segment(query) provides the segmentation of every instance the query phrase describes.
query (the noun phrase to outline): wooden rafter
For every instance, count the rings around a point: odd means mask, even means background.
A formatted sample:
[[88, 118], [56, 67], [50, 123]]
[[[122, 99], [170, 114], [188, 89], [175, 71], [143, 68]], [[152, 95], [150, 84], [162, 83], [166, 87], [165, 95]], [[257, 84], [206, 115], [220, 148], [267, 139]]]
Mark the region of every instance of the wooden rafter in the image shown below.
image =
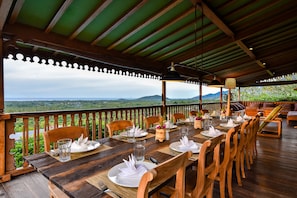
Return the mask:
[[145, 0], [141, 1], [138, 5], [134, 7], [126, 13], [118, 20], [114, 23], [101, 34], [93, 41], [92, 41], [91, 45], [95, 45], [97, 43], [106, 36], [113, 30], [126, 20], [127, 20], [127, 18], [134, 14], [134, 13], [142, 7], [144, 6], [147, 1], [148, 0]]
[[114, 43], [110, 45], [107, 49], [109, 50], [114, 48], [118, 45], [125, 40], [126, 40], [139, 31], [143, 28], [147, 26], [154, 21], [160, 17], [168, 12], [175, 7], [180, 3], [183, 1], [181, 0], [176, 0], [168, 6], [163, 9], [158, 13], [137, 27], [135, 28], [120, 39]]
[[13, 1], [11, 0], [3, 0], [1, 1], [0, 2], [0, 32], [1, 32], [4, 26], [6, 20], [8, 16], [10, 8], [12, 5]]
[[106, 0], [102, 2], [95, 10], [95, 11], [90, 14], [86, 19], [72, 34], [69, 38], [69, 39], [73, 39], [81, 32], [96, 18], [107, 6], [111, 4], [112, 0]]
[[58, 21], [60, 19], [67, 9], [71, 4], [73, 0], [68, 0], [64, 1], [64, 2], [58, 11], [52, 19], [49, 24], [45, 30], [46, 33], [49, 33], [54, 27]]

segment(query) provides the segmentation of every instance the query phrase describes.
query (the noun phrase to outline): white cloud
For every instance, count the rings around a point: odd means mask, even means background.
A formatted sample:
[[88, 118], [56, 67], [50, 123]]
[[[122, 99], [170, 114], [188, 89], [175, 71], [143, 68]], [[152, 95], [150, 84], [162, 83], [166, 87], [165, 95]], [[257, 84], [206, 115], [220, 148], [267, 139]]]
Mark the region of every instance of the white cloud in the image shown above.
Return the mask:
[[[89, 98], [137, 98], [152, 95], [161, 95], [162, 91], [162, 85], [161, 81], [156, 80], [109, 74], [84, 70], [73, 69], [64, 67], [41, 64], [38, 63], [24, 62], [20, 60], [15, 61], [10, 59], [4, 59], [4, 89], [6, 98]], [[167, 83], [167, 97], [172, 98], [187, 98], [199, 95], [199, 86], [192, 84], [173, 82], [175, 83]], [[219, 91], [219, 89], [210, 89], [206, 87], [203, 87], [203, 95], [210, 93], [215, 93]]]

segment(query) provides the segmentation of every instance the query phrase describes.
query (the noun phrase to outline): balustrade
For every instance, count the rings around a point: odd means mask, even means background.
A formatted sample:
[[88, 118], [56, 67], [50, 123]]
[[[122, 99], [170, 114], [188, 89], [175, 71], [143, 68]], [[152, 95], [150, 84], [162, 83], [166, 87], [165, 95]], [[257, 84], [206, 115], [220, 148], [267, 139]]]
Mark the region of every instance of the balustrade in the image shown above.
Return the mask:
[[[108, 132], [106, 127], [106, 123], [115, 120], [123, 119], [132, 120], [136, 126], [144, 127], [144, 116], [161, 115], [162, 106], [150, 106], [148, 107], [116, 108], [114, 109], [97, 109], [85, 110], [63, 111], [34, 112], [26, 113], [13, 113], [0, 117], [1, 126], [0, 137], [4, 137], [0, 141], [0, 182], [9, 181], [13, 175], [14, 176], [32, 171], [32, 168], [25, 163], [23, 163], [21, 167], [17, 167], [15, 163], [14, 155], [11, 151], [15, 148], [15, 142], [17, 141], [21, 143], [22, 156], [43, 152], [43, 139], [42, 135], [43, 131], [65, 126], [81, 126], [86, 127], [89, 133], [89, 138], [94, 140], [108, 137]], [[172, 114], [179, 112], [181, 112], [188, 116], [191, 110], [199, 110], [199, 104], [190, 104], [186, 105], [170, 105], [166, 106], [167, 118], [172, 118]], [[216, 110], [220, 109], [221, 105], [220, 103], [207, 103], [203, 105], [203, 109]], [[18, 131], [19, 127], [23, 131]]]

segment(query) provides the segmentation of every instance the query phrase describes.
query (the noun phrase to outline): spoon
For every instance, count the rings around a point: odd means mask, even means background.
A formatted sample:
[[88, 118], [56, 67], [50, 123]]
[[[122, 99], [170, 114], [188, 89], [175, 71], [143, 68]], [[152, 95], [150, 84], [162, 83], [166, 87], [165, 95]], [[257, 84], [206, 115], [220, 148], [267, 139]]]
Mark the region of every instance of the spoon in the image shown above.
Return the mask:
[[158, 164], [158, 162], [155, 158], [151, 157], [150, 158], [149, 157], [150, 161], [154, 163], [154, 164]]

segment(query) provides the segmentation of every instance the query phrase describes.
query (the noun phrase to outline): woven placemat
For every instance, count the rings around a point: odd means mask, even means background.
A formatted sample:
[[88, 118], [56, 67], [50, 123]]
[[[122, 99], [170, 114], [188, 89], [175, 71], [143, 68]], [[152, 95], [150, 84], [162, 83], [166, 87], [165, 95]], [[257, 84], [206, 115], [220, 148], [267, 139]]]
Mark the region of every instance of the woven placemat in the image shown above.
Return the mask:
[[[135, 138], [136, 141], [139, 141], [149, 139], [156, 136], [154, 135], [156, 134], [148, 133], [149, 134], [144, 137]], [[124, 136], [118, 135], [116, 135], [112, 137], [114, 139], [130, 143], [132, 142], [128, 142], [127, 138]]]

